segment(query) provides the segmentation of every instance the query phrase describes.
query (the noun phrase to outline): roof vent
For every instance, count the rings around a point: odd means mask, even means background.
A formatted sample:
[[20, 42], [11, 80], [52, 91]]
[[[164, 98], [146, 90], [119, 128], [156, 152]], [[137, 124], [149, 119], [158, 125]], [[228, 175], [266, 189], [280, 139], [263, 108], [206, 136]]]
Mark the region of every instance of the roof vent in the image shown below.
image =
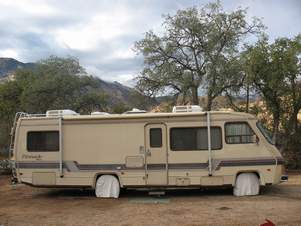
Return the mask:
[[72, 115], [80, 115], [74, 111], [67, 109], [64, 110], [50, 110], [46, 111], [46, 117], [55, 117], [59, 116]]
[[174, 106], [172, 110], [173, 113], [190, 112], [201, 112], [203, 111], [202, 107], [201, 107], [197, 105], [184, 105], [182, 106]]
[[92, 112], [91, 115], [110, 115], [110, 114], [106, 112], [102, 112], [96, 111], [94, 112]]
[[146, 111], [145, 110], [141, 110], [136, 108], [133, 108], [132, 110], [124, 112], [123, 114], [133, 114], [146, 113]]

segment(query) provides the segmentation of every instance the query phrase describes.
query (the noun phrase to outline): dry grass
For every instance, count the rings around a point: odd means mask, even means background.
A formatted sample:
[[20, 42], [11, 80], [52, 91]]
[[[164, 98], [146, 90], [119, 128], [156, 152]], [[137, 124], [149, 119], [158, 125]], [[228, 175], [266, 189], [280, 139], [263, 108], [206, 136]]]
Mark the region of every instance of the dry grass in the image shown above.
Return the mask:
[[153, 202], [138, 203], [132, 200], [139, 198], [141, 199], [149, 197], [146, 192], [136, 191], [123, 191], [120, 199], [116, 200], [108, 199], [96, 199], [93, 192], [88, 190], [84, 191], [72, 189], [41, 189], [20, 185], [13, 187], [8, 183], [8, 177], [0, 175], [0, 225], [97, 225], [191, 225], [258, 225], [264, 222], [267, 217], [277, 225], [301, 225], [301, 174], [293, 174], [291, 182], [271, 187], [264, 190], [262, 195], [251, 197], [233, 197], [231, 189], [217, 189], [201, 191], [199, 190], [189, 190], [168, 192], [164, 200], [168, 199], [168, 202], [151, 203]]

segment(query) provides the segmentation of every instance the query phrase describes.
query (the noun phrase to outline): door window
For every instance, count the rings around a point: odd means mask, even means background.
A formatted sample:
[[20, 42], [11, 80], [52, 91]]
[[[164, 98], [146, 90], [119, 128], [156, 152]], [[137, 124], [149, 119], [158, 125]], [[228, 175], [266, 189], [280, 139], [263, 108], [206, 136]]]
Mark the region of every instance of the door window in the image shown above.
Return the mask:
[[151, 128], [150, 131], [150, 147], [155, 148], [162, 147], [162, 129], [160, 128]]

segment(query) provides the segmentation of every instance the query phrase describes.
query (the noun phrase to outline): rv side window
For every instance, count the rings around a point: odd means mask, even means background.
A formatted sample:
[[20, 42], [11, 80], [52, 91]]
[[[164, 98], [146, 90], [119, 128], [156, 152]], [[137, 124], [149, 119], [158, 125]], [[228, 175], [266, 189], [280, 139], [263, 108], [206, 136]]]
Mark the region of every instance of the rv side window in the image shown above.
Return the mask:
[[[171, 150], [176, 151], [183, 151], [204, 150], [208, 150], [208, 138], [207, 127], [194, 127], [192, 128], [172, 128], [170, 132], [170, 142]], [[217, 150], [222, 148], [222, 137], [221, 128], [219, 127], [211, 127], [211, 144], [212, 150]]]
[[150, 147], [156, 148], [161, 147], [162, 147], [162, 129], [160, 128], [151, 128], [150, 131]]
[[59, 132], [57, 131], [33, 131], [27, 133], [27, 150], [30, 152], [42, 152], [55, 151], [59, 151]]
[[255, 134], [247, 122], [227, 122], [225, 125], [225, 137], [226, 143], [231, 144], [237, 144], [254, 143], [254, 139], [253, 138]]

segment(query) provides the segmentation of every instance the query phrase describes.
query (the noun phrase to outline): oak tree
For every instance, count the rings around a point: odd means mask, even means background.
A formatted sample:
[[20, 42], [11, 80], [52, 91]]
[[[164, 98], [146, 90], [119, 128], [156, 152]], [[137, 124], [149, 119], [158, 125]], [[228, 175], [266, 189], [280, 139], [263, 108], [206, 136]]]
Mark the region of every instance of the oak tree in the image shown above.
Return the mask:
[[151, 95], [156, 95], [164, 93], [171, 93], [177, 95], [190, 95], [194, 104], [199, 104], [198, 95], [198, 91], [201, 86], [205, 88], [208, 98], [207, 110], [210, 110], [213, 99], [225, 91], [227, 88], [232, 86], [234, 81], [239, 77], [239, 68], [237, 62], [241, 42], [247, 35], [257, 33], [263, 28], [261, 22], [255, 18], [249, 23], [246, 19], [247, 10], [240, 9], [232, 12], [225, 12], [220, 3], [218, 2], [209, 4], [202, 8], [193, 7], [184, 10], [180, 10], [174, 15], [167, 15], [163, 24], [163, 34], [159, 35], [152, 31], [147, 32], [144, 38], [136, 43], [136, 51], [144, 55], [144, 69], [137, 78], [137, 87], [146, 94]]

